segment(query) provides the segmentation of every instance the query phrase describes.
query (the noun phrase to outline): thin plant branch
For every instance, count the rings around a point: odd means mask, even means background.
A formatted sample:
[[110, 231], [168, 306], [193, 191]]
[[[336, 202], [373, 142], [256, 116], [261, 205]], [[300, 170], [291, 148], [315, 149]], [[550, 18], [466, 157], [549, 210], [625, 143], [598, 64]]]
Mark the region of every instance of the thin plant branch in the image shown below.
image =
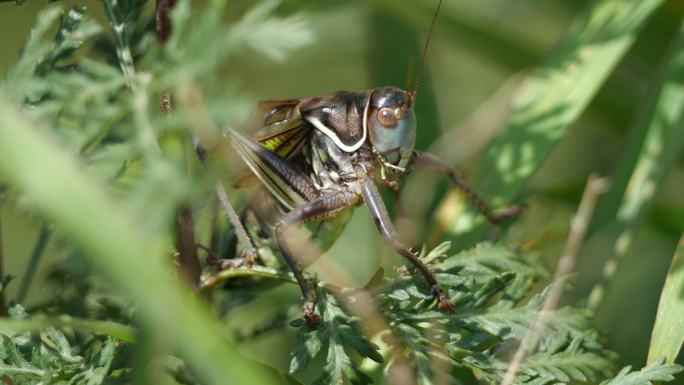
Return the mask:
[[[156, 36], [158, 41], [162, 46], [166, 43], [171, 33], [171, 22], [169, 14], [172, 8], [175, 4], [177, 0], [157, 0], [156, 5], [155, 19], [156, 23]], [[170, 113], [172, 101], [170, 91], [164, 90], [159, 93], [159, 106], [161, 115], [165, 117]]]
[[177, 223], [176, 246], [179, 253], [179, 261], [182, 273], [191, 286], [196, 288], [200, 285], [201, 267], [197, 251], [197, 246], [194, 233], [194, 223], [192, 209], [189, 205], [185, 205], [178, 210]]
[[68, 328], [77, 329], [85, 329], [114, 337], [123, 341], [131, 342], [135, 340], [135, 329], [131, 326], [111, 321], [104, 321], [78, 318], [67, 316], [50, 317], [43, 315], [38, 315], [26, 319], [18, 320], [0, 317], [0, 329], [6, 331], [10, 330], [15, 332], [42, 331], [48, 327], [52, 327], [60, 329]]
[[17, 297], [17, 302], [23, 303], [30, 288], [31, 283], [41, 259], [44, 254], [46, 247], [50, 240], [52, 234], [52, 230], [48, 224], [44, 224], [42, 227], [28, 263], [19, 287]]
[[578, 254], [582, 246], [598, 200], [599, 196], [607, 190], [609, 183], [607, 178], [590, 175], [578, 209], [571, 222], [570, 231], [562, 254], [559, 259], [553, 279], [554, 283], [549, 290], [536, 319], [528, 329], [513, 357], [500, 385], [512, 385], [520, 367], [526, 357], [537, 344], [552, 312], [558, 304], [564, 289], [563, 278], [573, 271]]
[[[4, 247], [2, 229], [2, 209], [3, 197], [4, 196], [0, 195], [0, 279], [4, 279]], [[4, 286], [0, 292], [0, 315], [6, 315], [7, 313], [6, 301], [5, 292]]]
[[[203, 103], [201, 92], [195, 84], [191, 83], [186, 89], [179, 93], [180, 107], [184, 109], [189, 118], [187, 119], [191, 126], [193, 135], [193, 144], [198, 157], [205, 165], [208, 161], [207, 155], [202, 144], [211, 143], [219, 143], [225, 140], [223, 136], [219, 134], [220, 130], [214, 124], [209, 116]], [[221, 182], [217, 182], [215, 186], [215, 193], [221, 206], [225, 212], [229, 221], [235, 229], [237, 238], [243, 249], [243, 253], [249, 266], [250, 266], [259, 254], [253, 242], [247, 232], [234, 207], [228, 198], [226, 190]]]
[[221, 182], [217, 182], [215, 188], [216, 195], [231, 224], [233, 224], [238, 241], [242, 244], [245, 249], [244, 253], [250, 266], [252, 262], [253, 262], [257, 255], [257, 250], [242, 223], [236, 211], [228, 197], [224, 187]]
[[156, 0], [156, 34], [158, 41], [162, 44], [166, 43], [171, 34], [171, 21], [169, 16], [172, 8], [176, 5], [176, 0]]
[[296, 281], [292, 274], [275, 269], [259, 266], [254, 266], [250, 268], [244, 267], [232, 268], [220, 271], [216, 274], [209, 276], [203, 278], [200, 287], [200, 291], [207, 292], [215, 288], [221, 284], [236, 278], [253, 277], [274, 280], [296, 284]]
[[[181, 273], [193, 288], [198, 288], [200, 284], [201, 272], [201, 267], [197, 250], [197, 245], [194, 232], [194, 221], [191, 205], [183, 205], [178, 211], [177, 215], [176, 232], [176, 247], [179, 254], [179, 261]], [[176, 2], [175, 0], [157, 0], [155, 15], [157, 40], [162, 45], [166, 44], [171, 32], [171, 26], [170, 13]], [[172, 101], [171, 92], [164, 90], [159, 93], [159, 110], [162, 117], [165, 118], [171, 113], [172, 107]]]

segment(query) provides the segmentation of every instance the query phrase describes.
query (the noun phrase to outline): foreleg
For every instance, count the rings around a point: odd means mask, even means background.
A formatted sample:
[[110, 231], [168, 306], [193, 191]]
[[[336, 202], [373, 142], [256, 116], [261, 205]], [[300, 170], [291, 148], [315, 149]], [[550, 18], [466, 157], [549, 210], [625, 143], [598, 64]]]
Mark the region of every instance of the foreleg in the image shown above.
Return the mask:
[[412, 263], [423, 276], [430, 287], [433, 294], [438, 300], [438, 306], [440, 310], [447, 311], [453, 309], [453, 304], [445, 294], [439, 285], [434, 275], [430, 270], [418, 257], [415, 253], [401, 243], [397, 233], [393, 226], [381, 197], [371, 175], [364, 181], [362, 187], [362, 194], [364, 201], [374, 220], [377, 227], [387, 242], [393, 249]]
[[[314, 328], [320, 323], [320, 316], [315, 313], [315, 296], [313, 291], [304, 277], [302, 269], [297, 262], [294, 256], [291, 239], [287, 238], [285, 233], [288, 227], [314, 220], [323, 220], [331, 217], [339, 211], [356, 203], [357, 198], [351, 194], [347, 194], [340, 192], [320, 196], [289, 212], [277, 222], [274, 231], [275, 238], [285, 260], [295, 277], [304, 297], [304, 318], [308, 326]], [[318, 255], [309, 257], [317, 257]]]

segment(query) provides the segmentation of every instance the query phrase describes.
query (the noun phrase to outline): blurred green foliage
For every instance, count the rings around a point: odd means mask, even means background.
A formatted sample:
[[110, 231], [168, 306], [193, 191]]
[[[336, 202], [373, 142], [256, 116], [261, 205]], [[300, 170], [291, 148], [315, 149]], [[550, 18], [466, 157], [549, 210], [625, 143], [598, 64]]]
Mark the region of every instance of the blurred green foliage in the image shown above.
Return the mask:
[[[3, 282], [2, 292], [13, 320], [1, 320], [0, 374], [18, 383], [175, 383], [298, 383], [284, 372], [289, 368], [304, 382], [336, 383], [342, 375], [353, 383], [393, 382], [391, 364], [410, 363], [420, 384], [456, 378], [461, 383], [500, 383], [515, 345], [535, 318], [544, 295], [544, 270], [553, 270], [588, 173], [597, 172], [613, 177], [612, 189], [601, 200], [569, 289], [548, 336], [521, 368], [519, 381], [539, 384], [574, 381], [599, 382], [624, 365], [644, 368], [650, 345], [649, 366], [639, 371], [622, 370], [609, 384], [640, 384], [671, 380], [678, 368], [656, 360], [660, 352], [672, 363], [681, 347], [681, 270], [673, 260], [684, 226], [684, 139], [682, 39], [683, 2], [672, 0], [553, 1], [523, 0], [446, 1], [436, 28], [416, 109], [419, 122], [417, 148], [434, 150], [470, 173], [474, 184], [495, 205], [524, 200], [528, 210], [521, 221], [501, 229], [483, 225], [461, 196], [433, 176], [412, 175], [401, 198], [412, 224], [398, 223], [403, 237], [417, 243], [451, 239], [454, 246], [448, 258], [440, 246], [427, 256], [460, 303], [452, 317], [436, 314], [421, 283], [400, 275], [375, 292], [380, 314], [399, 341], [394, 347], [379, 335], [361, 335], [365, 323], [348, 309], [335, 286], [349, 283], [324, 274], [328, 262], [341, 267], [359, 287], [401, 262], [383, 243], [367, 213], [357, 209], [351, 223], [323, 260], [308, 269], [325, 276], [319, 306], [324, 318], [323, 329], [313, 332], [287, 326], [297, 316], [298, 294], [293, 286], [236, 287], [212, 292], [212, 310], [189, 294], [171, 267], [176, 209], [189, 203], [195, 211], [198, 243], [208, 246], [215, 217], [212, 183], [235, 172], [235, 163], [200, 164], [193, 153], [190, 133], [218, 139], [221, 126], [256, 127], [255, 101], [391, 85], [403, 87], [418, 57], [435, 4], [426, 0], [405, 1], [181, 1], [172, 17], [173, 35], [165, 47], [155, 43], [153, 1], [64, 1], [56, 7], [37, 0], [19, 6], [0, 1], [0, 70], [3, 74], [0, 127], [0, 253], [3, 273], [19, 277], [21, 284]], [[160, 91], [174, 94], [173, 112], [163, 119], [157, 105]], [[667, 274], [668, 284], [658, 307], [658, 298]], [[239, 203], [244, 197], [239, 190], [230, 194]]]

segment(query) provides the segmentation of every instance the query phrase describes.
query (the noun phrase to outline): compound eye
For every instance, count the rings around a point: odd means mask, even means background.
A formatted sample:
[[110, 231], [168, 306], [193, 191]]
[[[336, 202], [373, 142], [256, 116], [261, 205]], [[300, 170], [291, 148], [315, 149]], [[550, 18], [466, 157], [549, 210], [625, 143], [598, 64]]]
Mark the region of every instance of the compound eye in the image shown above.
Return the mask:
[[394, 110], [390, 108], [384, 107], [386, 108], [381, 108], [378, 112], [378, 119], [381, 124], [386, 127], [393, 127], [397, 125], [398, 119]]

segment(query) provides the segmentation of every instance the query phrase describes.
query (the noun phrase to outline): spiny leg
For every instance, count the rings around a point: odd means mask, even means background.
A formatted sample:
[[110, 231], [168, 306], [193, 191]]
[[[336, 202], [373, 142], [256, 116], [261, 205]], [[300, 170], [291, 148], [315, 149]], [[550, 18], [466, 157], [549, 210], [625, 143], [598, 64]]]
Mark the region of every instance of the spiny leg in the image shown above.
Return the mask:
[[500, 223], [506, 220], [518, 217], [523, 212], [523, 206], [518, 204], [512, 205], [502, 211], [494, 212], [479, 194], [471, 187], [467, 183], [464, 178], [457, 173], [451, 166], [439, 158], [431, 154], [422, 152], [415, 152], [412, 161], [412, 169], [416, 170], [421, 169], [431, 170], [442, 173], [447, 174], [455, 185], [464, 192], [467, 198], [474, 203], [477, 208], [486, 218], [490, 222], [494, 224]]
[[379, 230], [387, 242], [393, 249], [412, 263], [424, 277], [429, 285], [433, 294], [438, 300], [438, 306], [441, 311], [448, 311], [453, 309], [453, 304], [440, 287], [434, 275], [430, 270], [418, 257], [415, 253], [401, 243], [397, 233], [393, 226], [381, 197], [375, 185], [372, 177], [368, 177], [362, 184], [362, 195], [365, 203]]
[[290, 242], [285, 235], [285, 231], [289, 226], [300, 224], [315, 219], [322, 219], [356, 203], [354, 197], [340, 192], [320, 196], [289, 212], [277, 222], [274, 231], [275, 238], [285, 260], [289, 266], [295, 277], [304, 297], [304, 319], [309, 327], [314, 328], [320, 324], [321, 320], [320, 316], [315, 313], [315, 295], [305, 278], [301, 268], [295, 259]]

